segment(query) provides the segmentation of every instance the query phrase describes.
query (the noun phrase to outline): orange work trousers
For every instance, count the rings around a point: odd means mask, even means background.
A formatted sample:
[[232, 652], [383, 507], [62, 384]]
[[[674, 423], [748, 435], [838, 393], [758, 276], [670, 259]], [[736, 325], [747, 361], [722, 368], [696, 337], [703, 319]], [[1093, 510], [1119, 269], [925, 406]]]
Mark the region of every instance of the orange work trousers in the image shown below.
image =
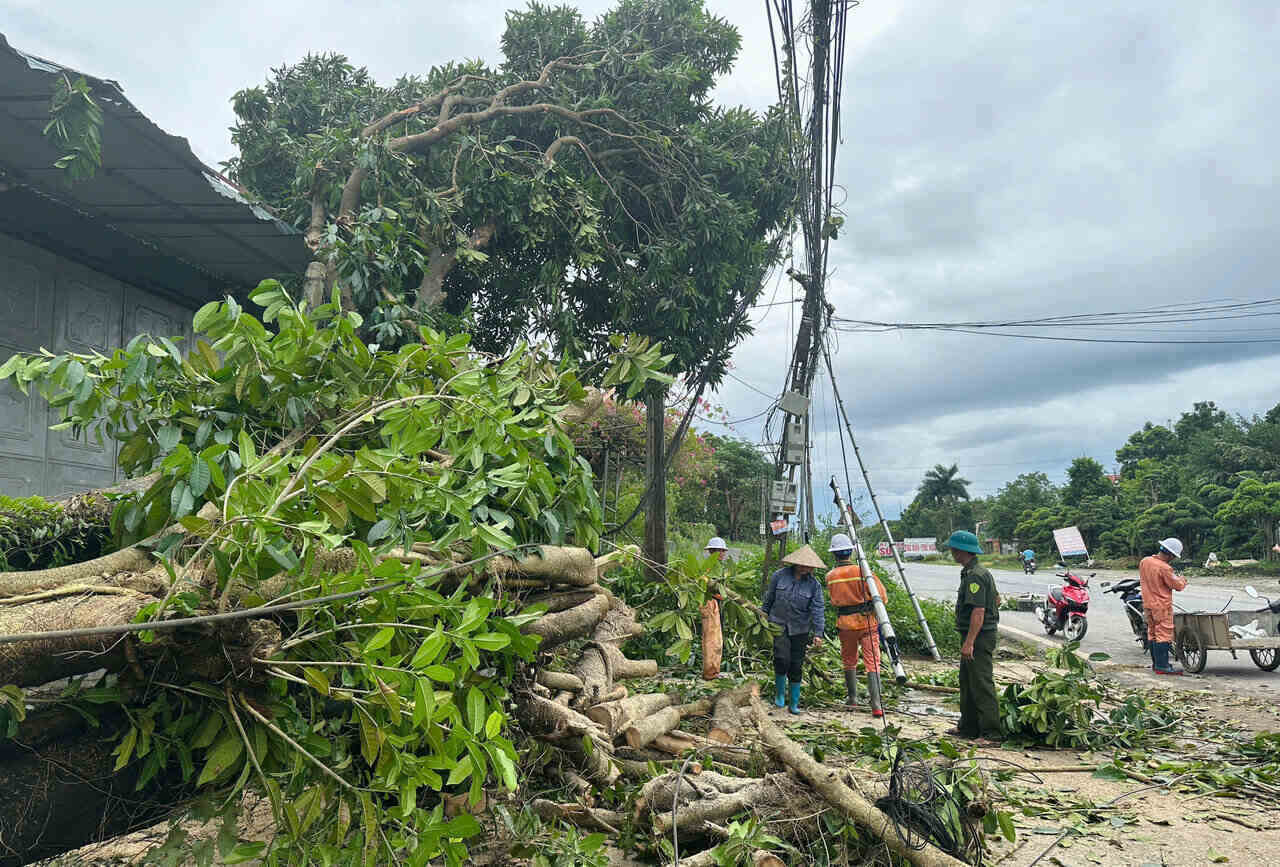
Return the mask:
[[1148, 629], [1148, 638], [1155, 642], [1171, 643], [1174, 639], [1173, 604], [1144, 608], [1144, 616]]
[[881, 657], [878, 630], [852, 630], [840, 629], [839, 633], [842, 663], [844, 671], [856, 671], [859, 652], [861, 648], [863, 662], [867, 672], [880, 672]]

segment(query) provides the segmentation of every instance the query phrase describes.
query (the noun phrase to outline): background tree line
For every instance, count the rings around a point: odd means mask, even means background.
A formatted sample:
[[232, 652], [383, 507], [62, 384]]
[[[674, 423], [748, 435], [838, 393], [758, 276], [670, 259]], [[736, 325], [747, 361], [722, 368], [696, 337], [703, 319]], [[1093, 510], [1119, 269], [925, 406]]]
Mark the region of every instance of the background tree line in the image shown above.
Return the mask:
[[902, 536], [946, 536], [954, 529], [972, 529], [981, 521], [983, 536], [1048, 552], [1053, 550], [1052, 529], [1078, 525], [1093, 556], [1127, 557], [1145, 553], [1153, 539], [1174, 535], [1183, 540], [1189, 557], [1204, 558], [1211, 551], [1222, 557], [1276, 559], [1277, 525], [1280, 520], [1280, 403], [1262, 416], [1228, 415], [1212, 401], [1198, 402], [1169, 426], [1147, 422], [1116, 451], [1116, 471], [1110, 474], [1095, 458], [1079, 457], [1068, 467], [1066, 484], [1056, 486], [1044, 472], [1025, 473], [1005, 484], [993, 497], [971, 498], [958, 467], [939, 465], [927, 472], [912, 503], [904, 511], [896, 529]]

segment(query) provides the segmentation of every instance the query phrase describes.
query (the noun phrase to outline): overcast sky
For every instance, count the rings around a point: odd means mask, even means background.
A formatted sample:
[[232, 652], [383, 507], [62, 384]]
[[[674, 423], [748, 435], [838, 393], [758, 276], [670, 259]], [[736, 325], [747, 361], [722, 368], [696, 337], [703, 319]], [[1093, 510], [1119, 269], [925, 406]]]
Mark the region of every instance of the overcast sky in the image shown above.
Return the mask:
[[[1203, 299], [1275, 297], [1280, 266], [1280, 211], [1277, 188], [1280, 118], [1280, 6], [1271, 0], [1209, 4], [888, 0], [869, 0], [850, 14], [839, 170], [847, 229], [833, 246], [829, 295], [840, 316], [898, 321], [981, 319], [1126, 309]], [[1203, 399], [1248, 416], [1280, 403], [1280, 344], [1155, 346], [1056, 343], [922, 332], [840, 335], [836, 374], [882, 498], [892, 517], [909, 500], [926, 467], [956, 462], [978, 496], [1024, 471], [1044, 470], [1057, 480], [1073, 457], [1090, 454], [1109, 467], [1126, 436], [1148, 419], [1164, 422]], [[120, 83], [134, 104], [166, 130], [189, 138], [197, 154], [213, 165], [229, 156], [230, 95], [309, 51], [341, 51], [385, 81], [457, 57], [497, 58], [504, 2], [349, 3], [291, 0], [203, 3], [0, 0], [0, 31], [17, 47]], [[774, 99], [774, 77], [763, 3], [720, 0], [707, 4], [740, 27], [744, 45], [737, 69], [718, 89], [720, 100], [762, 108]], [[734, 375], [772, 396], [782, 387], [794, 324], [786, 305], [759, 310], [757, 334], [736, 353]], [[825, 377], [814, 412], [819, 479], [841, 470]], [[757, 415], [772, 399], [729, 379], [717, 398], [733, 418]], [[736, 425], [741, 436], [760, 438], [758, 421]], [[578, 4], [591, 15], [608, 5], [594, 0]]]

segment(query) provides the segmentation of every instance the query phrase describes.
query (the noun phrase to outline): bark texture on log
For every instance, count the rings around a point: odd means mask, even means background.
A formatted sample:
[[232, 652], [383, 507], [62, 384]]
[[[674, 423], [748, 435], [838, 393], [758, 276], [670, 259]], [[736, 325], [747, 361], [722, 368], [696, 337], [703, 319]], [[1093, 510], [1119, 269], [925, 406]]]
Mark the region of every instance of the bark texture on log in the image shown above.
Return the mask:
[[849, 818], [881, 839], [892, 852], [919, 867], [965, 867], [963, 862], [930, 845], [918, 851], [899, 835], [893, 820], [844, 783], [835, 771], [812, 758], [801, 746], [781, 732], [769, 717], [768, 712], [757, 696], [751, 699], [752, 715], [761, 735], [772, 752], [811, 785], [825, 800]]
[[524, 633], [542, 636], [541, 650], [546, 650], [568, 641], [588, 634], [603, 617], [608, 613], [611, 601], [607, 595], [596, 595], [590, 600], [580, 605], [561, 612], [545, 615], [522, 628]]
[[673, 700], [670, 695], [659, 693], [655, 694], [638, 694], [619, 701], [601, 703], [587, 710], [587, 716], [603, 727], [610, 737], [615, 737], [634, 720], [646, 717], [673, 704]]
[[545, 670], [540, 670], [536, 677], [536, 682], [553, 690], [579, 691], [583, 686], [582, 680], [575, 675], [564, 672]]
[[712, 707], [712, 699], [705, 699], [675, 707], [665, 708], [647, 717], [636, 720], [623, 732], [629, 747], [638, 749], [646, 746], [659, 736], [667, 733], [676, 728], [685, 716], [704, 714], [709, 713]]
[[597, 576], [594, 558], [590, 551], [583, 548], [552, 546], [540, 546], [540, 555], [530, 555], [516, 559], [500, 557], [489, 560], [489, 573], [499, 576], [519, 576], [544, 580], [548, 583], [559, 583], [585, 587], [596, 583]]
[[92, 579], [124, 572], [140, 572], [148, 570], [153, 564], [151, 556], [140, 549], [131, 547], [84, 562], [49, 569], [24, 572], [0, 572], [0, 597], [21, 595], [54, 589], [72, 583], [86, 584], [97, 583]]

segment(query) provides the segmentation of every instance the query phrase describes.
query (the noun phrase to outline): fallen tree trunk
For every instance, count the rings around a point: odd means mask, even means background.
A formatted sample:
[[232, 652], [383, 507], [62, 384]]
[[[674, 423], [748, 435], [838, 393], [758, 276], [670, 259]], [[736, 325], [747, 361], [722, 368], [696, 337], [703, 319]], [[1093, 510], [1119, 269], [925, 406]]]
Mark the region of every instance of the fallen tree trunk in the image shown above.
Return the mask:
[[603, 595], [596, 595], [590, 600], [582, 604], [558, 613], [544, 615], [523, 628], [523, 633], [537, 635], [543, 639], [539, 650], [547, 650], [565, 642], [588, 634], [609, 611], [611, 603], [610, 597]]
[[559, 820], [568, 822], [578, 827], [593, 831], [603, 831], [617, 835], [626, 822], [627, 818], [626, 814], [615, 811], [575, 804], [563, 804], [543, 799], [536, 799], [531, 802], [530, 807], [534, 813], [544, 820], [551, 821]]
[[638, 694], [621, 700], [599, 704], [587, 710], [586, 715], [604, 728], [610, 737], [615, 737], [634, 720], [646, 717], [673, 704], [673, 700], [668, 694]]
[[564, 672], [545, 670], [540, 670], [536, 677], [536, 682], [553, 690], [580, 691], [583, 686], [582, 680], [575, 675]]
[[586, 587], [596, 583], [597, 577], [595, 558], [587, 549], [547, 545], [539, 548], [539, 554], [519, 558], [497, 557], [490, 560], [486, 571], [498, 577], [512, 576], [539, 579], [549, 584], [556, 583]]
[[741, 721], [738, 711], [738, 703], [735, 698], [726, 694], [721, 696], [715, 701], [713, 706], [711, 726], [708, 733], [708, 739], [724, 744], [732, 744], [738, 741], [741, 735]]
[[755, 723], [768, 747], [775, 755], [815, 789], [832, 806], [883, 841], [890, 851], [919, 867], [965, 867], [963, 862], [928, 844], [922, 849], [916, 849], [899, 834], [893, 820], [844, 783], [834, 770], [817, 761], [805, 752], [801, 746], [784, 735], [771, 720], [766, 709], [758, 697], [753, 697], [750, 703]]
[[647, 717], [635, 720], [625, 729], [624, 733], [628, 746], [637, 749], [649, 745], [653, 740], [677, 727], [684, 716], [710, 713], [712, 706], [712, 699], [703, 699], [698, 701], [674, 707], [666, 707]]

